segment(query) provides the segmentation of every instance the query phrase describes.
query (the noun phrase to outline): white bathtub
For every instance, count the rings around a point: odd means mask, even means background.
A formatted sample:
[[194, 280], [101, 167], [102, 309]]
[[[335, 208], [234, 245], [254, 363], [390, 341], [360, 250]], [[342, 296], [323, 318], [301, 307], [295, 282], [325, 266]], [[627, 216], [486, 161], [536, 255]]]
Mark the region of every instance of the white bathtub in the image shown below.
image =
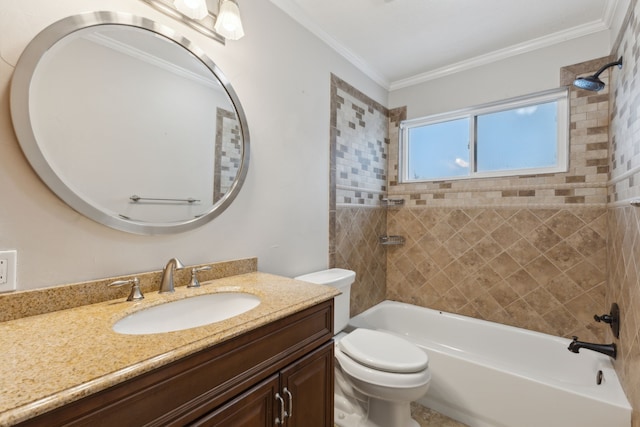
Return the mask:
[[[582, 348], [577, 355], [567, 350], [570, 340], [527, 330], [391, 301], [385, 301], [350, 319], [350, 327], [360, 327], [387, 331], [405, 337], [423, 349], [428, 355], [432, 379], [428, 393], [419, 403], [473, 427], [627, 427], [631, 426], [631, 407], [622, 389], [609, 357]], [[602, 371], [603, 379], [599, 386], [596, 381], [598, 371]]]

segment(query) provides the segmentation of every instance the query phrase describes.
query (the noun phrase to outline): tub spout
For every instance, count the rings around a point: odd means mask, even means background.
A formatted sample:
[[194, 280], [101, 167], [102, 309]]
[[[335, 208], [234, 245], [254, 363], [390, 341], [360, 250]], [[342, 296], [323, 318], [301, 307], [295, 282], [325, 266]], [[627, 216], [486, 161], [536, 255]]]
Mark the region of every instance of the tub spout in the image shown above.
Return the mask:
[[609, 344], [600, 344], [578, 341], [578, 337], [573, 336], [573, 341], [569, 345], [568, 350], [575, 353], [579, 353], [580, 348], [584, 348], [598, 352], [606, 355], [615, 359], [617, 355], [617, 348], [615, 343]]

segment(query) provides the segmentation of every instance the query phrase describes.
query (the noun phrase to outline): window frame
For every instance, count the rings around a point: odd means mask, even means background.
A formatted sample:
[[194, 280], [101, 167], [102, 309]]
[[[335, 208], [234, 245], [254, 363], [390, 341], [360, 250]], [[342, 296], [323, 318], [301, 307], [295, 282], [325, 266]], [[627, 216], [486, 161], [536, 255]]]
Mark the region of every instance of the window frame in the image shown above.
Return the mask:
[[[561, 87], [561, 88], [471, 107], [450, 112], [436, 114], [402, 121], [400, 125], [398, 167], [399, 174], [398, 179], [399, 183], [414, 183], [435, 182], [484, 178], [508, 177], [558, 173], [568, 172], [569, 166], [569, 137], [570, 115], [569, 87]], [[476, 130], [478, 116], [533, 106], [557, 101], [557, 134], [556, 155], [557, 161], [555, 166], [504, 170], [485, 172], [476, 172], [477, 135]], [[469, 174], [464, 176], [437, 177], [429, 178], [412, 179], [408, 176], [409, 155], [408, 151], [409, 133], [411, 129], [465, 118], [469, 120]]]

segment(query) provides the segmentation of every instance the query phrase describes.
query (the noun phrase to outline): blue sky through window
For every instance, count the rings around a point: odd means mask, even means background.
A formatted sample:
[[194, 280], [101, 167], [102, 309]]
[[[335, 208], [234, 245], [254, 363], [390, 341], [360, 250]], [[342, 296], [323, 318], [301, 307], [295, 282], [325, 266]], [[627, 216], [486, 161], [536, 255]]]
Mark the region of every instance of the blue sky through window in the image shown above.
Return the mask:
[[457, 177], [469, 175], [469, 118], [463, 118], [409, 129], [409, 135], [408, 154], [409, 162], [408, 179], [413, 180], [447, 177]]
[[557, 161], [557, 102], [543, 104], [477, 116], [477, 172], [483, 172], [503, 170], [523, 169], [554, 166]]
[[[411, 181], [420, 180], [433, 180], [471, 176], [476, 172], [483, 173], [553, 167], [558, 164], [557, 148], [558, 144], [558, 101], [553, 101], [485, 114], [474, 115], [442, 122], [421, 125], [408, 128], [407, 153], [407, 179]], [[471, 120], [475, 120], [476, 145], [476, 160], [475, 171], [471, 170], [471, 159], [473, 145], [470, 149]]]

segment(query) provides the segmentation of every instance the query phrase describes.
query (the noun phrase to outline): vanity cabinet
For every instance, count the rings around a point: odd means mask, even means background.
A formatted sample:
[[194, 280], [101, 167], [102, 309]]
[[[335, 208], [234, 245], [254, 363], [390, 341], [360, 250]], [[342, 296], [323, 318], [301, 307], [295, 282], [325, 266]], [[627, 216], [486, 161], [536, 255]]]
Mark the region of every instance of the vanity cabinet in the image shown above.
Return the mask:
[[[184, 426], [221, 426], [244, 427], [279, 426], [290, 427], [333, 427], [333, 300], [329, 300], [263, 326], [84, 398], [19, 424], [23, 426], [89, 426], [93, 427]], [[282, 420], [281, 410], [291, 414]]]
[[274, 426], [297, 427], [325, 427], [333, 424], [333, 342], [329, 342], [317, 350], [262, 382], [232, 401], [192, 424], [195, 427], [235, 426], [252, 427], [270, 427]]

